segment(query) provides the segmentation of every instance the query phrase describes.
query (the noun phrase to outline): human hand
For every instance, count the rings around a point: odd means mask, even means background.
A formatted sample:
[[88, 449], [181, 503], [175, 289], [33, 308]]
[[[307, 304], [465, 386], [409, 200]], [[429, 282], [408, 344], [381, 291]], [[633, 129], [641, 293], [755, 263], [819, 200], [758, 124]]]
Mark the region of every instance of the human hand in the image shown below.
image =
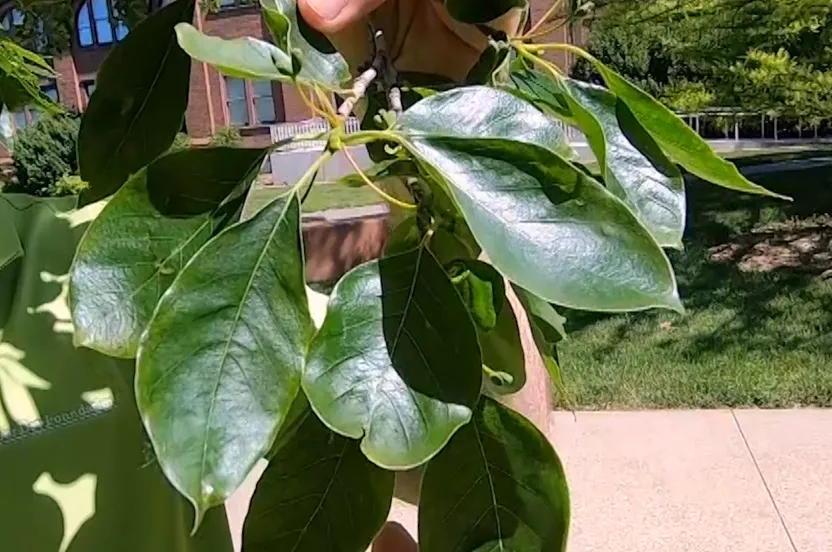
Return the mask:
[[[441, 0], [298, 0], [300, 14], [309, 25], [325, 34], [353, 67], [357, 67], [369, 61], [372, 54], [372, 47], [367, 35], [367, 24], [371, 15], [373, 24], [384, 32], [386, 42], [393, 64], [398, 71], [440, 75], [456, 80], [462, 80], [474, 64], [487, 43], [485, 35], [473, 26], [457, 22], [450, 17]], [[512, 36], [521, 25], [522, 11], [514, 9], [488, 25]]]
[[374, 542], [371, 552], [417, 552], [418, 548], [416, 543], [412, 538], [404, 527], [397, 523], [393, 522], [387, 522], [384, 526]]

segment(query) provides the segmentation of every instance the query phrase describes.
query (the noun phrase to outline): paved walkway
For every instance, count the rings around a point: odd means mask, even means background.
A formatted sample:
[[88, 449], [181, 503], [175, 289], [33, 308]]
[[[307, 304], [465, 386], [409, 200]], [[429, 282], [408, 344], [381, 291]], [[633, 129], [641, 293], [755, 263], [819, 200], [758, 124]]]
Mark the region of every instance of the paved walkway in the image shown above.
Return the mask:
[[[564, 463], [571, 489], [573, 516], [568, 552], [832, 552], [832, 410], [743, 410], [553, 413], [552, 420], [556, 447]], [[415, 532], [415, 511], [398, 507], [393, 516]], [[239, 524], [246, 504], [242, 496], [229, 511], [233, 524]]]
[[573, 518], [569, 552], [827, 552], [832, 551], [832, 410], [774, 410], [613, 412], [557, 413], [553, 416], [555, 444], [563, 460], [571, 487]]

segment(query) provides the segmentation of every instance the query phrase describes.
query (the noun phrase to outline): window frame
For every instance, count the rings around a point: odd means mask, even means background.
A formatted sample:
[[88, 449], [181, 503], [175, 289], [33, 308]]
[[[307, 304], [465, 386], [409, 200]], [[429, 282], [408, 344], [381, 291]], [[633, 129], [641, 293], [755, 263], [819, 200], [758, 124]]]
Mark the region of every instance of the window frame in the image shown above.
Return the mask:
[[[98, 22], [94, 13], [93, 5], [97, 0], [86, 0], [81, 2], [75, 12], [74, 40], [79, 48], [85, 49], [104, 48], [109, 48], [124, 40], [130, 31], [125, 22], [117, 19], [114, 15], [113, 0], [103, 0], [107, 15], [107, 20], [110, 30], [111, 40], [106, 42], [101, 41], [96, 23]], [[88, 25], [85, 29], [90, 33], [90, 44], [83, 44], [81, 36], [81, 28], [80, 23], [84, 14]], [[125, 33], [119, 38], [119, 29], [123, 27]]]
[[[275, 101], [278, 94], [278, 91], [273, 81], [260, 81], [268, 84], [271, 92], [271, 96], [259, 95], [255, 96], [254, 81], [247, 79], [241, 79], [236, 77], [224, 76], [222, 82], [224, 89], [224, 106], [227, 124], [236, 128], [253, 128], [269, 126], [280, 122], [280, 111]], [[244, 84], [244, 98], [246, 110], [247, 122], [244, 124], [235, 123], [232, 119], [231, 103], [236, 102], [241, 102], [240, 98], [232, 99], [229, 93], [229, 80], [240, 81]], [[273, 119], [269, 121], [263, 121], [259, 120], [258, 112], [256, 106], [255, 99], [271, 97], [272, 107]]]
[[[9, 111], [13, 134], [23, 128], [27, 128], [37, 122], [40, 118], [40, 112], [28, 104], [14, 111]], [[56, 80], [52, 79], [47, 81], [42, 82], [40, 86], [41, 91], [56, 102], [60, 102], [60, 95]], [[25, 125], [19, 125], [17, 119], [21, 114], [25, 121]], [[49, 91], [54, 91], [54, 98], [49, 93]]]

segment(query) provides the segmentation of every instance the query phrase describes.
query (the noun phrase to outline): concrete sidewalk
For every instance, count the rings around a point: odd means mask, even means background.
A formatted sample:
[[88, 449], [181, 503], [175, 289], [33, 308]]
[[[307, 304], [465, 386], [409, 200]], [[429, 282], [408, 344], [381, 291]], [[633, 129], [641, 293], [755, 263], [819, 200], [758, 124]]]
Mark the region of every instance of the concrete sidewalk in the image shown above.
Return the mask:
[[555, 445], [564, 462], [571, 489], [573, 516], [569, 552], [832, 552], [832, 410], [807, 410], [768, 411], [752, 410], [617, 412], [558, 412], [553, 415]]
[[[573, 515], [568, 552], [832, 552], [832, 410], [726, 410], [552, 413], [556, 448], [564, 464], [570, 485]], [[239, 532], [256, 475], [229, 504], [229, 515], [239, 546]], [[403, 523], [414, 534], [416, 529], [416, 511], [396, 501], [391, 518]]]

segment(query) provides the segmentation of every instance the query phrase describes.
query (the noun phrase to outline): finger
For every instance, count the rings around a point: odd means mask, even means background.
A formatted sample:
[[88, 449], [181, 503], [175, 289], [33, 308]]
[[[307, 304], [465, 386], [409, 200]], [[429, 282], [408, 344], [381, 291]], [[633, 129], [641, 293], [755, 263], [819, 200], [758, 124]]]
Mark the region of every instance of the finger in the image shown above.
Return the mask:
[[403, 526], [394, 522], [387, 522], [384, 526], [374, 542], [372, 552], [417, 552], [417, 546], [414, 540]]
[[387, 0], [299, 0], [298, 4], [301, 15], [310, 26], [325, 34], [336, 33], [357, 22], [368, 15]]

